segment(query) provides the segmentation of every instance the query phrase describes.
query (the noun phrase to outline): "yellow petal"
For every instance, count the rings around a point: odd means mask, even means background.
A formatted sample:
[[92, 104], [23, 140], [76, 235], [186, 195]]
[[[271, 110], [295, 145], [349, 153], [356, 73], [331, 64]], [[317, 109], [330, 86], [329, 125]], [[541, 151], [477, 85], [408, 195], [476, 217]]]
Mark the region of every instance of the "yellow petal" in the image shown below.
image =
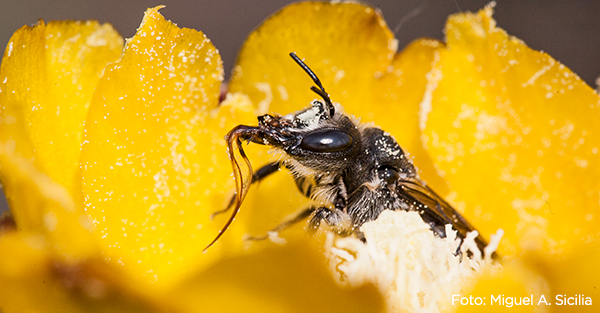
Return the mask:
[[[223, 206], [225, 192], [232, 188], [231, 169], [223, 137], [236, 123], [254, 119], [251, 112], [243, 104], [212, 111], [218, 104], [220, 82], [223, 78], [221, 59], [216, 49], [203, 33], [189, 29], [180, 29], [159, 15], [158, 7], [147, 11], [141, 26], [134, 37], [128, 41], [122, 60], [118, 63], [108, 67], [96, 90], [85, 125], [85, 138], [81, 159], [86, 211], [93, 218], [109, 262], [123, 265], [132, 275], [165, 284], [176, 281], [184, 272], [207, 263], [228, 250], [216, 247], [203, 256], [200, 251], [216, 236], [222, 224], [209, 221], [209, 215]], [[239, 246], [241, 242], [238, 237], [230, 240]]]
[[371, 94], [370, 105], [356, 108], [352, 110], [360, 113], [361, 121], [369, 122], [373, 121], [378, 126], [393, 135], [404, 151], [412, 157], [422, 179], [440, 193], [444, 192], [448, 189], [444, 181], [438, 176], [429, 155], [424, 149], [420, 140], [419, 115], [420, 104], [427, 87], [427, 76], [432, 68], [436, 51], [443, 48], [443, 44], [437, 40], [425, 39], [417, 39], [399, 53], [395, 55], [394, 60], [388, 68], [386, 73], [375, 81], [373, 90], [367, 90]]
[[36, 236], [22, 232], [4, 235], [0, 237], [0, 250], [4, 254], [0, 261], [0, 307], [4, 313], [19, 312], [156, 312], [162, 305], [157, 301], [139, 296], [130, 286], [124, 286], [120, 280], [124, 276], [113, 268], [109, 268], [100, 260], [89, 259], [77, 264], [66, 264], [53, 257], [52, 253], [48, 253], [49, 248], [42, 236]]
[[482, 274], [475, 283], [473, 290], [465, 294], [452, 296], [452, 304], [460, 313], [473, 312], [538, 312], [552, 309], [555, 303], [551, 295], [547, 281], [538, 273], [519, 262], [514, 262], [509, 264], [505, 264], [503, 268], [493, 270], [489, 270]]
[[383, 300], [374, 285], [365, 285], [355, 289], [342, 288], [336, 283], [327, 269], [324, 257], [315, 246], [310, 246], [305, 243], [294, 243], [279, 247], [272, 247], [247, 255], [226, 259], [185, 281], [170, 294], [170, 298], [183, 307], [185, 312], [198, 312], [201, 305], [201, 311], [210, 312], [305, 312], [313, 310], [321, 312], [379, 312], [383, 310]]
[[[459, 308], [458, 312], [480, 312], [484, 307], [486, 312], [538, 312], [539, 310], [553, 312], [594, 312], [598, 310], [592, 304], [600, 293], [597, 289], [597, 284], [600, 278], [596, 267], [600, 261], [600, 251], [598, 243], [584, 245], [574, 252], [567, 258], [557, 261], [554, 257], [549, 258], [536, 253], [528, 253], [521, 257], [519, 261], [506, 262], [503, 268], [485, 272], [475, 281], [473, 289], [462, 295], [466, 298], [472, 297], [471, 303], [475, 303], [477, 297], [484, 299], [485, 307], [467, 304], [467, 299], [463, 299], [463, 305], [459, 304], [460, 298], [456, 299], [454, 306]], [[524, 306], [524, 301], [530, 304]]]
[[289, 5], [268, 19], [249, 36], [240, 52], [230, 85], [230, 91], [243, 93], [249, 96], [260, 113], [271, 111], [283, 114], [289, 113], [309, 105], [310, 101], [319, 97], [308, 89], [314, 84], [309, 77], [289, 56], [289, 52], [294, 52], [307, 63], [320, 78], [325, 88], [335, 102], [339, 102], [346, 106], [363, 106], [369, 103], [370, 95], [366, 92], [352, 92], [356, 90], [366, 90], [372, 87], [376, 76], [381, 76], [391, 62], [395, 52], [397, 44], [378, 11], [370, 7], [356, 3], [303, 2]]
[[585, 304], [587, 297], [591, 297], [590, 302], [595, 302], [600, 294], [599, 288], [600, 274], [598, 270], [598, 264], [600, 264], [600, 246], [597, 242], [585, 245], [570, 256], [557, 262], [547, 262], [550, 266], [542, 268], [546, 277], [552, 288], [553, 294], [553, 301], [560, 301], [564, 304], [555, 308], [556, 312], [573, 312], [575, 308], [577, 312], [598, 312], [595, 305], [582, 305], [575, 307], [573, 305], [576, 298], [579, 303]]
[[492, 7], [488, 6], [477, 14], [468, 13], [451, 16], [447, 25], [447, 48], [441, 51], [439, 61], [429, 83], [432, 87], [430, 106], [423, 109], [424, 129], [423, 139], [439, 171], [451, 185], [452, 200], [464, 208], [466, 216], [486, 235], [502, 227], [506, 232], [499, 251], [505, 255], [531, 249], [541, 249], [549, 255], [570, 251], [580, 244], [599, 239], [600, 232], [597, 225], [600, 182], [600, 159], [598, 155], [600, 132], [600, 97], [570, 70], [548, 55], [531, 49], [496, 26], [492, 16]]
[[[24, 26], [15, 33], [9, 42], [3, 58], [0, 76], [0, 101], [2, 108], [0, 115], [4, 124], [23, 123], [27, 132], [17, 144], [17, 151], [27, 157], [34, 158], [37, 165], [49, 176], [64, 187], [74, 196], [79, 196], [79, 185], [78, 164], [84, 119], [94, 90], [106, 65], [117, 60], [122, 52], [123, 40], [110, 24], [100, 24], [95, 21], [82, 22], [78, 21], [52, 22], [46, 25], [42, 20], [33, 27]], [[10, 125], [0, 125], [3, 140], [10, 140], [15, 138], [14, 130], [6, 129]], [[14, 202], [11, 195], [13, 187], [7, 186], [9, 200], [13, 210], [18, 210], [19, 204]], [[27, 224], [16, 213], [17, 223]], [[16, 122], [19, 118], [23, 122]]]
[[[30, 159], [24, 157], [15, 151], [14, 144], [2, 143], [0, 147], [0, 165], [3, 170], [1, 178], [4, 185], [8, 187], [9, 194], [15, 206], [12, 210], [17, 229], [21, 231], [30, 231], [44, 235], [49, 242], [49, 249], [66, 262], [74, 262], [81, 258], [93, 255], [97, 252], [97, 246], [92, 235], [93, 229], [92, 224], [81, 208], [77, 208], [66, 190], [35, 167]], [[21, 128], [21, 132], [14, 132], [15, 139], [21, 138], [25, 143], [27, 139], [22, 137], [26, 132]], [[11, 126], [22, 125], [18, 122]]]

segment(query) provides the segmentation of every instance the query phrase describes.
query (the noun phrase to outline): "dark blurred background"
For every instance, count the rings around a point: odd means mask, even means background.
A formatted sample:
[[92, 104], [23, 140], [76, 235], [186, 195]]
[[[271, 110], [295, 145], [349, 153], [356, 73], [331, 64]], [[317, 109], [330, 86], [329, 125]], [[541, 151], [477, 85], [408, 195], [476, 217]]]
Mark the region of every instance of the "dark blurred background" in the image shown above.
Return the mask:
[[[0, 46], [5, 47], [12, 33], [21, 26], [34, 24], [38, 20], [92, 19], [112, 23], [126, 39], [134, 34], [146, 8], [162, 4], [167, 6], [160, 12], [167, 18], [180, 26], [201, 30], [210, 38], [221, 53], [228, 76], [238, 51], [248, 33], [265, 18], [280, 8], [295, 1], [273, 0], [251, 1], [247, 0], [123, 0], [84, 1], [78, 0], [0, 0]], [[600, 0], [498, 0], [494, 16], [498, 25], [509, 33], [521, 39], [534, 49], [545, 51], [570, 68], [594, 88], [596, 79], [600, 74]], [[443, 29], [446, 18], [453, 13], [463, 11], [477, 11], [490, 1], [486, 0], [372, 0], [367, 2], [381, 10], [390, 28], [394, 29], [401, 24], [396, 36], [401, 48], [418, 37], [430, 37], [443, 39]], [[0, 213], [8, 207], [0, 191]]]

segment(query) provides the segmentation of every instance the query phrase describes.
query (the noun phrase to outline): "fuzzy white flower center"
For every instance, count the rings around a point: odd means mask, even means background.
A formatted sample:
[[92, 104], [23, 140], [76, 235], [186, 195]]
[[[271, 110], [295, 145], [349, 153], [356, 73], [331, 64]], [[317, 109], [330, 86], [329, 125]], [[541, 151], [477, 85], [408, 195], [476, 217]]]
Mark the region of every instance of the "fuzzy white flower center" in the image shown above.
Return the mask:
[[[456, 237], [456, 233], [448, 224], [446, 228], [447, 238], [437, 238], [416, 212], [393, 211], [384, 210], [377, 220], [364, 224], [361, 228], [367, 239], [366, 245], [353, 237], [340, 238], [332, 234], [328, 234], [327, 249], [331, 269], [342, 285], [356, 286], [366, 283], [372, 283], [378, 286], [386, 301], [389, 312], [449, 312], [453, 310], [451, 303], [452, 295], [465, 293], [471, 287], [471, 283], [485, 267], [492, 266], [499, 267], [500, 265], [492, 262], [489, 256], [495, 251], [501, 236], [495, 236], [485, 252], [487, 257], [482, 257], [474, 241], [475, 233], [466, 237], [461, 248], [463, 256], [455, 254], [461, 242]], [[472, 258], [467, 258], [466, 250], [474, 250]]]

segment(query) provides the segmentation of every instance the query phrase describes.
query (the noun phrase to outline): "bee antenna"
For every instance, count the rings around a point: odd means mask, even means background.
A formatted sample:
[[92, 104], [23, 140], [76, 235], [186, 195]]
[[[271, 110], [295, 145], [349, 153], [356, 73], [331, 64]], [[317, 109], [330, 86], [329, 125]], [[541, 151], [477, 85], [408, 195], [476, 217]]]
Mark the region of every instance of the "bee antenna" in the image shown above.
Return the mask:
[[312, 85], [311, 90], [321, 96], [326, 103], [327, 107], [328, 107], [330, 116], [333, 117], [334, 113], [335, 113], [335, 109], [329, 96], [322, 85], [319, 79], [313, 71], [293, 52], [288, 55], [290, 55], [295, 62], [309, 75], [314, 82], [319, 88]]

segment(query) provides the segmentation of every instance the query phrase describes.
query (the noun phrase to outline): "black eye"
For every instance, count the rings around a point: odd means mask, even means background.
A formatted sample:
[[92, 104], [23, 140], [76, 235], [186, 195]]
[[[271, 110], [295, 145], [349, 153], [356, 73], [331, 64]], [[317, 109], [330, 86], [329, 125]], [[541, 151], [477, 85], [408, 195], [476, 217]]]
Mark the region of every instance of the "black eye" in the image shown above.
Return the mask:
[[304, 137], [300, 145], [301, 148], [311, 151], [320, 152], [335, 152], [342, 151], [346, 149], [352, 145], [353, 141], [352, 137], [346, 133], [342, 131], [334, 130], [325, 130], [321, 131], [316, 131]]
[[378, 177], [389, 185], [391, 185], [399, 179], [399, 174], [397, 170], [389, 166], [385, 165], [382, 166], [381, 166], [377, 169], [378, 175]]

